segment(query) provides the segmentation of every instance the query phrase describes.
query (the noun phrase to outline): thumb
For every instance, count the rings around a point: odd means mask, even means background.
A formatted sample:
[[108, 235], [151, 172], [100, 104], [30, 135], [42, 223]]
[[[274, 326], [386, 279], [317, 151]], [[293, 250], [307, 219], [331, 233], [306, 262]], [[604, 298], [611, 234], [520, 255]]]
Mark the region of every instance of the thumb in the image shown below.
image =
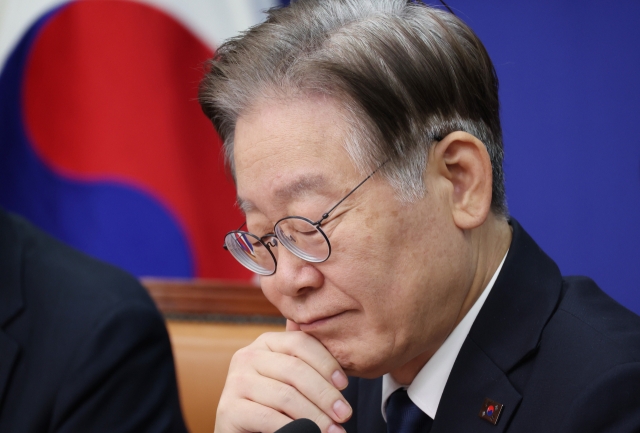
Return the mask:
[[287, 319], [286, 322], [286, 331], [300, 331], [300, 328], [298, 324], [293, 321], [289, 319]]

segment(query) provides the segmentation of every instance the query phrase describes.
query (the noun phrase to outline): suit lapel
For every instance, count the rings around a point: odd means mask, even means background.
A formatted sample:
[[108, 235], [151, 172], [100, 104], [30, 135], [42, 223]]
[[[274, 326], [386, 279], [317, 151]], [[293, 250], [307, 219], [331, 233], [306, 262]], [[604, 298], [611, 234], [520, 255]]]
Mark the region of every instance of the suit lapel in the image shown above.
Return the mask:
[[358, 405], [357, 409], [358, 417], [357, 425], [358, 425], [357, 433], [387, 433], [386, 425], [381, 412], [382, 388], [382, 381], [379, 377], [378, 379], [359, 379]]
[[3, 402], [5, 391], [9, 382], [10, 375], [17, 360], [19, 351], [19, 347], [18, 344], [3, 332], [0, 332], [0, 408]]
[[22, 246], [13, 221], [7, 214], [0, 210], [0, 255], [3, 259], [0, 263], [0, 407], [8, 384], [10, 375], [18, 356], [19, 346], [5, 331], [5, 326], [23, 309], [24, 305], [21, 283], [22, 259]]
[[[431, 433], [446, 433], [454, 431], [484, 433], [502, 433], [521, 402], [521, 395], [511, 384], [506, 376], [482, 351], [475, 343], [468, 341], [463, 345], [458, 358], [461, 362], [456, 362], [442, 396], [434, 421]], [[485, 398], [489, 398], [503, 405], [497, 424], [493, 424], [479, 416], [482, 409]]]
[[[509, 375], [523, 359], [535, 355], [540, 338], [545, 325], [555, 310], [560, 299], [562, 282], [559, 270], [555, 264], [535, 243], [516, 221], [512, 219], [513, 240], [502, 270], [493, 288], [474, 323], [459, 353], [442, 396], [431, 433], [443, 433], [452, 431], [501, 432], [508, 427], [510, 418], [516, 413], [521, 399], [519, 384], [509, 379]], [[486, 397], [504, 405], [496, 425], [479, 417]]]
[[540, 248], [515, 220], [510, 220], [513, 231], [513, 238], [507, 258], [493, 288], [470, 331], [469, 338], [475, 342], [499, 368], [506, 372], [512, 368], [525, 356], [536, 349], [545, 326], [557, 307], [561, 298], [562, 278], [558, 267]]

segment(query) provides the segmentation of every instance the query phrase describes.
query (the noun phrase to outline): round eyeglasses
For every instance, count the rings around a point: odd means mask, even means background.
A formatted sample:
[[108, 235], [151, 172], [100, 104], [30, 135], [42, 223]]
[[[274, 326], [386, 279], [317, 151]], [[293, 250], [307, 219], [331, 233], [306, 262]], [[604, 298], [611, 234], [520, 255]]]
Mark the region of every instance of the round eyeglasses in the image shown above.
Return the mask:
[[223, 248], [229, 251], [238, 262], [253, 272], [263, 276], [273, 275], [276, 271], [277, 265], [278, 248], [279, 243], [296, 256], [308, 262], [319, 263], [326, 261], [331, 253], [331, 245], [328, 238], [320, 226], [340, 204], [352, 194], [381, 168], [386, 162], [382, 164], [361, 182], [327, 212], [323, 214], [321, 219], [315, 222], [307, 218], [299, 216], [290, 216], [283, 218], [276, 222], [273, 232], [260, 237], [249, 232], [240, 230], [246, 223], [239, 228], [226, 234]]

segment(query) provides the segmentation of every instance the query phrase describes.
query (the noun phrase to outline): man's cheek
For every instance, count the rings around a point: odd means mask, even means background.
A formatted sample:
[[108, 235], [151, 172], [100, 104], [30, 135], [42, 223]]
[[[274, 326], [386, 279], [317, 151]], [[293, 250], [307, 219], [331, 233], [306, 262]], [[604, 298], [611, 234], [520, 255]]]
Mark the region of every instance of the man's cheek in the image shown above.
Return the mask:
[[260, 285], [263, 293], [269, 302], [279, 309], [282, 314], [282, 306], [279, 302], [283, 296], [275, 289], [275, 286], [264, 279], [261, 278]]

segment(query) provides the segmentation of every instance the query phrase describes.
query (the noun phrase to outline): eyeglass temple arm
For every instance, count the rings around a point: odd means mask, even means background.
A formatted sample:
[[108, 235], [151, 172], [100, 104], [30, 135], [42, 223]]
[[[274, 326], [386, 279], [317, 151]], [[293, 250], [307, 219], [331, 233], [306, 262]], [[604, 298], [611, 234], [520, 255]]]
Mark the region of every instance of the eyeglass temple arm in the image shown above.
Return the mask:
[[331, 213], [335, 209], [345, 200], [351, 195], [362, 185], [378, 171], [390, 160], [384, 162], [377, 168], [368, 176], [363, 180], [353, 189], [344, 197], [329, 210], [323, 214], [321, 219], [314, 223], [314, 225], [320, 225], [324, 220], [328, 218]]

